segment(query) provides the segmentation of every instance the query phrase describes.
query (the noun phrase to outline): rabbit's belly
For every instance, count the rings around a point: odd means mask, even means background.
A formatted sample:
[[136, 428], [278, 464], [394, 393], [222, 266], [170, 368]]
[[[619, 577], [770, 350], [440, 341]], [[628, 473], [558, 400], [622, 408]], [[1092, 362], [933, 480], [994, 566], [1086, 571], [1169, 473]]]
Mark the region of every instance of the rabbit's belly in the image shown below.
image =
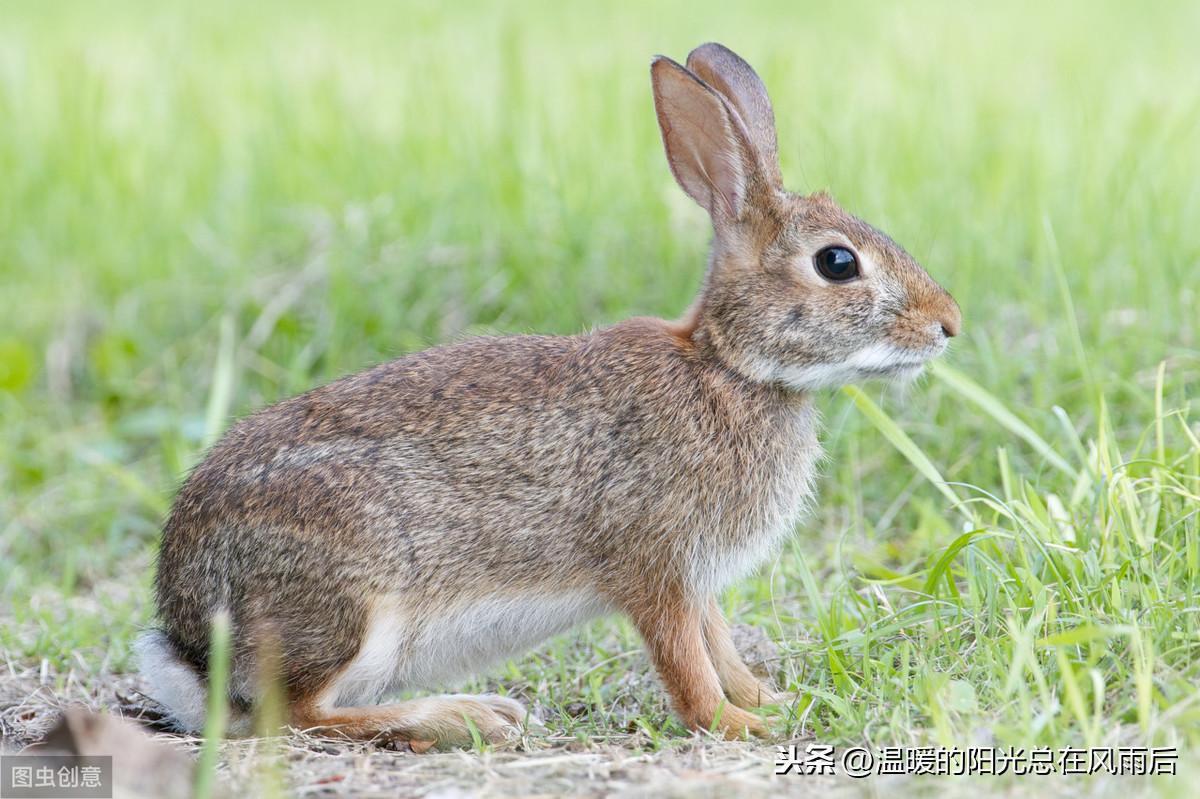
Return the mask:
[[433, 607], [420, 614], [407, 613], [390, 603], [379, 603], [358, 654], [327, 693], [334, 706], [349, 706], [376, 701], [386, 694], [406, 689], [443, 687], [506, 658], [523, 653], [544, 640], [612, 610], [606, 603], [592, 592], [576, 591], [535, 596], [487, 597], [459, 607]]

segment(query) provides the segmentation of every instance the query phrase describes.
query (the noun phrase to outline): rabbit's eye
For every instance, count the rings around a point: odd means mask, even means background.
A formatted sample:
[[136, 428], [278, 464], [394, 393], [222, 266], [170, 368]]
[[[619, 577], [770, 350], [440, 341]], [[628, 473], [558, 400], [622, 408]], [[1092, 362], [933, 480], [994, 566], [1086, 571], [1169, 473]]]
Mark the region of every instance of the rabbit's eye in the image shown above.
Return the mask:
[[857, 258], [853, 252], [846, 248], [837, 246], [821, 249], [814, 257], [814, 263], [818, 273], [830, 281], [843, 282], [853, 279], [859, 275], [859, 267]]

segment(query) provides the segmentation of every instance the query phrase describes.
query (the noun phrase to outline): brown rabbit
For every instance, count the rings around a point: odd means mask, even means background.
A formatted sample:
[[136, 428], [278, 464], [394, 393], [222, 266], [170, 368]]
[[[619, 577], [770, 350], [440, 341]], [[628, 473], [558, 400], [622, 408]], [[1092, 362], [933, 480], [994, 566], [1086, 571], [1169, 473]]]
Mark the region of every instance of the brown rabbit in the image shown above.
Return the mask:
[[489, 742], [511, 737], [527, 716], [519, 703], [504, 697], [449, 695], [376, 705], [389, 692], [447, 684], [602, 614], [625, 613], [636, 626], [681, 719], [692, 728], [718, 727], [730, 737], [767, 732], [760, 717], [746, 710], [774, 700], [737, 655], [714, 596], [773, 556], [811, 499], [819, 447], [812, 391], [866, 378], [914, 374], [958, 332], [961, 317], [954, 299], [890, 238], [840, 209], [827, 195], [792, 195], [781, 185], [772, 108], [761, 80], [741, 58], [717, 43], [693, 50], [685, 67], [661, 56], [651, 63], [653, 95], [669, 166], [683, 190], [709, 212], [715, 233], [703, 289], [681, 320], [633, 319], [585, 335], [479, 338], [410, 355], [267, 408], [236, 425], [188, 477], [165, 527], [155, 584], [162, 625], [139, 640], [143, 673], [180, 727], [196, 731], [203, 723], [210, 620], [223, 608], [233, 619], [233, 657], [229, 696], [236, 730], [244, 730], [254, 706], [266, 649], [284, 686], [290, 723], [361, 738], [458, 744], [470, 741], [469, 719]]

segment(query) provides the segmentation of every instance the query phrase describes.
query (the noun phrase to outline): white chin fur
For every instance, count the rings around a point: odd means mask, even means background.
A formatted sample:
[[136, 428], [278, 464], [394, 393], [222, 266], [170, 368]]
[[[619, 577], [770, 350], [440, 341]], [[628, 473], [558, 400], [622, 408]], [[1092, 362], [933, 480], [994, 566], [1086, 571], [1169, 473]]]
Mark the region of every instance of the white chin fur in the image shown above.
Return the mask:
[[914, 380], [921, 372], [927, 357], [924, 353], [919, 353], [890, 344], [883, 343], [870, 345], [854, 352], [841, 362], [805, 365], [787, 365], [763, 359], [756, 365], [759, 373], [768, 381], [781, 383], [794, 390], [812, 390], [838, 387], [874, 378], [898, 378], [902, 380]]

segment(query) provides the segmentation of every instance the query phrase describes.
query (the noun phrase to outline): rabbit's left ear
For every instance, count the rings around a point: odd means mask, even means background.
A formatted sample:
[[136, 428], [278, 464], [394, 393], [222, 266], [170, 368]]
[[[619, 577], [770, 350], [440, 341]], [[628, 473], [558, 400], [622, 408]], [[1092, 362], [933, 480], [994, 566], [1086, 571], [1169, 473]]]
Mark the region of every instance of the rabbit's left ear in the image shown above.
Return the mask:
[[666, 57], [660, 56], [652, 61], [651, 72], [655, 106], [668, 163], [677, 181], [687, 194], [706, 209], [718, 230], [741, 219], [747, 207], [755, 198], [747, 195], [763, 183], [754, 179], [758, 169], [759, 159], [745, 124], [727, 99], [690, 71]]
[[750, 65], [738, 55], [721, 44], [710, 42], [696, 48], [688, 55], [686, 67], [725, 97], [736, 110], [747, 129], [761, 162], [760, 167], [765, 178], [779, 188], [782, 183], [779, 165], [777, 139], [773, 109], [764, 83]]

